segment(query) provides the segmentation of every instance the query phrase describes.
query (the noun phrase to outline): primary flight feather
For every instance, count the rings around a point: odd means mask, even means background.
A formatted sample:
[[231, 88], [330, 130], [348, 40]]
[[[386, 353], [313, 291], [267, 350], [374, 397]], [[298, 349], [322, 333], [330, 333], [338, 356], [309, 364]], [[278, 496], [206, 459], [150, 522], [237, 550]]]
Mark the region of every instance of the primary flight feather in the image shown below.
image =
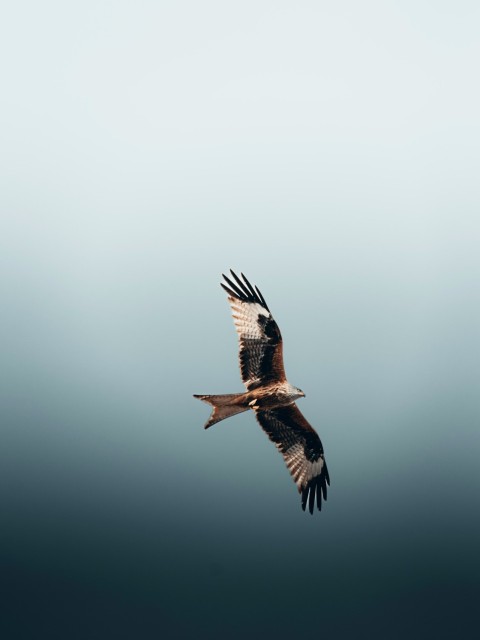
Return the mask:
[[231, 270], [231, 278], [223, 275], [225, 282], [220, 284], [227, 294], [239, 340], [239, 355], [241, 375], [247, 391], [243, 393], [216, 395], [194, 395], [199, 399], [213, 406], [213, 412], [205, 425], [205, 429], [224, 419], [250, 409], [254, 410], [258, 422], [282, 455], [301, 495], [303, 511], [307, 505], [311, 514], [316, 506], [321, 511], [322, 499], [327, 500], [327, 486], [330, 482], [322, 445], [319, 437], [295, 404], [295, 400], [305, 395], [301, 390], [291, 385], [286, 378], [283, 361], [283, 346], [281, 333], [259, 289], [252, 286], [244, 274], [241, 279]]

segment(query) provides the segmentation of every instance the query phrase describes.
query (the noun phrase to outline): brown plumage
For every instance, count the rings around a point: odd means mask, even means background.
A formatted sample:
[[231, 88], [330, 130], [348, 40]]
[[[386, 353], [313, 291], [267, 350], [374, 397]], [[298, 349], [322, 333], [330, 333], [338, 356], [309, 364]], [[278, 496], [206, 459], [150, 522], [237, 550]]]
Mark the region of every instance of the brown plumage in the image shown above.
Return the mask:
[[327, 500], [327, 486], [330, 482], [320, 438], [297, 407], [295, 400], [305, 395], [301, 390], [289, 384], [286, 378], [283, 361], [283, 345], [280, 331], [259, 289], [252, 286], [242, 273], [242, 280], [231, 270], [232, 280], [224, 275], [225, 283], [220, 283], [227, 293], [239, 339], [239, 355], [241, 375], [247, 391], [243, 393], [218, 395], [194, 395], [199, 399], [213, 406], [213, 412], [205, 425], [205, 429], [224, 419], [250, 409], [254, 410], [258, 422], [282, 455], [302, 497], [302, 509], [308, 507], [311, 514], [316, 504], [320, 511], [322, 499]]

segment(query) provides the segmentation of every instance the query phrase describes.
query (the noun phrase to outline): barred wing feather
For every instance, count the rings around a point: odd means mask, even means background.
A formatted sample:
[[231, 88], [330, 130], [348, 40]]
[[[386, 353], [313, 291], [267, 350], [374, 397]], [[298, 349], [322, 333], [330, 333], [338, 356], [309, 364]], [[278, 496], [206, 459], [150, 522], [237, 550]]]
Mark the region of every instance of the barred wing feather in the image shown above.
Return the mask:
[[322, 499], [327, 500], [327, 487], [330, 483], [328, 471], [324, 457], [323, 446], [318, 435], [305, 418], [296, 405], [292, 404], [266, 411], [256, 410], [256, 418], [270, 439], [281, 453], [302, 497], [302, 507], [304, 511], [308, 503], [308, 507], [311, 514], [313, 513], [316, 501], [317, 509], [321, 510]]
[[223, 274], [226, 283], [220, 283], [228, 295], [236, 329], [239, 336], [239, 356], [242, 379], [249, 391], [265, 384], [276, 381], [281, 382], [286, 380], [283, 361], [283, 345], [280, 331], [268, 308], [267, 304], [258, 288], [254, 288], [243, 274], [241, 279], [231, 270], [232, 280]]

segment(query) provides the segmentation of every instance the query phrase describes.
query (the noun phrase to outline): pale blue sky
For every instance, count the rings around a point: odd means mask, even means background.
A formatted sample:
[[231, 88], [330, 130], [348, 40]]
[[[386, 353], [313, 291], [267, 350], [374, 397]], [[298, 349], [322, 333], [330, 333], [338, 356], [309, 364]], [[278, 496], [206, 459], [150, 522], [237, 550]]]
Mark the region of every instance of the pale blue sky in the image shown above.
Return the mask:
[[[249, 583], [243, 572], [262, 570], [265, 578], [257, 594], [265, 603], [277, 554], [295, 546], [297, 565], [313, 567], [302, 579], [307, 591], [317, 587], [319, 571], [333, 588], [322, 611], [335, 637], [335, 607], [352, 612], [358, 601], [373, 620], [379, 592], [390, 608], [403, 601], [412, 621], [418, 619], [412, 588], [431, 576], [431, 566], [446, 568], [434, 585], [474, 584], [469, 554], [478, 545], [478, 510], [471, 510], [479, 489], [479, 372], [480, 91], [478, 77], [480, 10], [477, 2], [48, 2], [9, 2], [0, 19], [1, 114], [0, 125], [0, 282], [2, 301], [2, 491], [12, 544], [4, 549], [11, 559], [37, 547], [16, 542], [20, 531], [39, 531], [60, 544], [81, 529], [101, 556], [103, 537], [114, 540], [134, 566], [130, 543], [116, 537], [118, 522], [149, 555], [156, 591], [166, 587], [163, 564], [181, 556], [180, 567], [170, 567], [169, 581], [191, 570], [201, 581], [211, 566], [231, 568], [210, 586], [224, 601], [226, 616], [236, 617], [235, 602], [226, 600], [234, 581]], [[318, 521], [306, 520], [283, 462], [248, 414], [203, 432], [207, 411], [191, 393], [240, 391], [236, 338], [219, 277], [229, 266], [242, 271], [260, 287], [282, 330], [288, 378], [307, 392], [301, 408], [323, 438], [332, 478], [331, 496]], [[376, 569], [368, 591], [356, 590], [360, 573]], [[320, 536], [330, 558], [324, 566], [313, 553]], [[298, 578], [291, 569], [275, 579], [279, 589]], [[172, 611], [185, 594], [180, 582], [169, 603]], [[221, 531], [224, 546], [216, 547], [211, 533]], [[141, 569], [132, 582], [143, 593]], [[462, 617], [460, 598], [450, 611]], [[48, 549], [40, 543], [38, 557], [48, 558]], [[267, 627], [272, 617], [256, 610]], [[244, 590], [245, 611], [254, 606]], [[388, 582], [400, 570], [403, 582]], [[339, 593], [350, 584], [345, 602]], [[443, 620], [446, 633], [455, 623]], [[120, 585], [133, 578], [120, 574]]]

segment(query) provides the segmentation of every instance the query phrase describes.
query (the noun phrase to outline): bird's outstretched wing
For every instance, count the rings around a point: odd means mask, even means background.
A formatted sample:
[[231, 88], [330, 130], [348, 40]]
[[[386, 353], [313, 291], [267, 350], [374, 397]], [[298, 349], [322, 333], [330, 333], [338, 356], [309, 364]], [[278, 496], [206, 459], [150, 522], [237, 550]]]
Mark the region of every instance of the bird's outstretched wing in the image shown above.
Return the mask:
[[242, 379], [249, 391], [267, 383], [286, 381], [283, 360], [283, 349], [281, 333], [259, 289], [252, 286], [246, 277], [242, 274], [243, 281], [231, 270], [233, 280], [224, 275], [225, 283], [220, 284], [228, 294], [236, 329], [239, 335], [239, 356]]
[[327, 497], [327, 487], [330, 483], [328, 471], [324, 457], [322, 444], [320, 438], [294, 403], [267, 411], [256, 410], [256, 416], [258, 421], [271, 440], [281, 453], [301, 495], [303, 511], [305, 509], [308, 501], [308, 508], [312, 515], [316, 502], [318, 510], [321, 510], [322, 494], [325, 501]]

